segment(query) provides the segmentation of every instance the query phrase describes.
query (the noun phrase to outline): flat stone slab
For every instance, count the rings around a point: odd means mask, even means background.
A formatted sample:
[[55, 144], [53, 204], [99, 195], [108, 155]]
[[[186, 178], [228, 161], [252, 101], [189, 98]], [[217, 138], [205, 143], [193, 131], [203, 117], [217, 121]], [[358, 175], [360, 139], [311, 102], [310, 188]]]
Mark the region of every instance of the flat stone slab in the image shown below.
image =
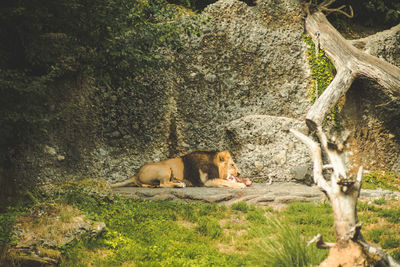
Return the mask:
[[[308, 186], [303, 184], [288, 182], [290, 183], [254, 184], [249, 187], [243, 189], [221, 188], [192, 187], [180, 188], [154, 188], [126, 187], [114, 188], [113, 192], [132, 198], [137, 198], [151, 200], [179, 200], [187, 202], [194, 201], [199, 201], [209, 203], [216, 203], [228, 205], [243, 201], [249, 204], [253, 204], [263, 206], [279, 206], [298, 201], [306, 202], [315, 201], [326, 199], [325, 195], [315, 186]], [[385, 190], [361, 190], [361, 199], [393, 198], [400, 198], [400, 192], [393, 192]]]

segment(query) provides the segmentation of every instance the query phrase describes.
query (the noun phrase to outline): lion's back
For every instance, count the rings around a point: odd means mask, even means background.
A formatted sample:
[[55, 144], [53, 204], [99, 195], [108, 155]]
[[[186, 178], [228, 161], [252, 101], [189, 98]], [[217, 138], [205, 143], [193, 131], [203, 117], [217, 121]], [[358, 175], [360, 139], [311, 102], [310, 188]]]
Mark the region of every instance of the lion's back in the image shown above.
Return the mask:
[[199, 170], [202, 170], [203, 173], [207, 173], [209, 178], [219, 178], [219, 172], [218, 167], [215, 161], [216, 156], [220, 152], [216, 151], [196, 151], [181, 157], [183, 162], [184, 168], [184, 179], [190, 181], [193, 186], [202, 186], [203, 184], [200, 179], [200, 175]]

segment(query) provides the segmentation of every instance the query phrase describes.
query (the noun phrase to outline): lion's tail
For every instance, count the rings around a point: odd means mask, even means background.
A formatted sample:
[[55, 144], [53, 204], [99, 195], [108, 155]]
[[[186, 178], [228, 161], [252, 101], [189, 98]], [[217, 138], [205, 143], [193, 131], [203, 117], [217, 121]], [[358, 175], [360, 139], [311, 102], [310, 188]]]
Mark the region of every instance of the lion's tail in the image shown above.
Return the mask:
[[111, 185], [112, 188], [128, 186], [141, 186], [141, 185], [137, 178], [138, 178], [137, 175], [133, 175], [132, 177], [122, 182], [116, 183]]

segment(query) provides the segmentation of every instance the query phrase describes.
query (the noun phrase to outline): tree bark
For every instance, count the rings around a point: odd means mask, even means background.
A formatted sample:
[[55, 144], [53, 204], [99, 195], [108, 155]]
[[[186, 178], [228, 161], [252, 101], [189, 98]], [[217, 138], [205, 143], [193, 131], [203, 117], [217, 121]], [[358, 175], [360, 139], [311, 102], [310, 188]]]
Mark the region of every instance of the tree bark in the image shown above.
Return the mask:
[[[378, 247], [366, 243], [360, 231], [362, 226], [358, 223], [357, 212], [357, 202], [362, 182], [362, 167], [360, 167], [356, 177], [347, 177], [344, 164], [340, 156], [340, 152], [336, 150], [337, 145], [332, 148], [328, 145], [327, 138], [323, 132], [321, 126], [318, 126], [316, 130], [321, 145], [319, 145], [309, 137], [291, 128], [290, 132], [307, 145], [310, 150], [314, 164], [313, 173], [314, 181], [327, 196], [331, 203], [334, 215], [334, 224], [336, 235], [336, 244], [328, 243], [324, 243], [320, 234], [316, 236], [313, 240], [319, 248], [327, 248], [331, 249], [328, 258], [319, 266], [328, 266], [332, 267], [341, 266], [383, 266], [398, 267], [400, 266], [393, 258]], [[328, 166], [333, 170], [331, 175], [330, 184], [325, 180], [323, 172], [324, 166]], [[327, 155], [330, 162], [330, 165], [323, 165], [321, 146]]]
[[319, 98], [316, 101], [309, 111], [306, 117], [307, 124], [314, 129], [319, 125], [321, 125], [326, 114], [336, 105], [338, 101], [347, 91], [356, 78], [361, 77], [372, 79], [382, 86], [382, 90], [392, 98], [396, 98], [400, 96], [400, 68], [397, 67], [381, 59], [371, 55], [353, 46], [353, 42], [345, 39], [340, 34], [329, 22], [321, 11], [317, 11], [306, 18], [306, 32], [313, 38], [314, 42], [319, 43], [320, 47], [324, 49], [326, 54], [332, 61], [337, 71], [337, 74], [332, 82]]
[[[372, 79], [382, 86], [383, 92], [392, 99], [400, 97], [400, 69], [385, 61], [356, 48], [353, 44], [359, 44], [366, 40], [359, 40], [355, 42], [347, 41], [329, 22], [320, 10], [312, 14], [308, 13], [306, 20], [306, 30], [317, 45], [324, 49], [326, 54], [332, 61], [337, 70], [337, 74], [331, 83], [312, 106], [306, 116], [306, 122], [309, 128], [318, 136], [319, 144], [309, 137], [295, 130], [290, 130], [298, 139], [308, 146], [314, 163], [313, 168], [314, 181], [327, 196], [332, 204], [334, 216], [334, 224], [336, 235], [336, 244], [324, 243], [320, 234], [313, 239], [319, 248], [330, 248], [330, 256], [319, 266], [400, 266], [392, 257], [379, 248], [365, 242], [360, 231], [362, 226], [358, 223], [357, 212], [357, 202], [362, 182], [362, 167], [361, 165], [356, 177], [348, 176], [341, 155], [340, 144], [331, 144], [322, 129], [322, 123], [326, 115], [338, 102], [351, 86], [354, 80], [360, 77]], [[323, 171], [331, 168], [331, 177], [329, 182], [325, 179]], [[327, 157], [330, 165], [323, 165], [322, 150]], [[331, 4], [335, 0], [330, 0], [326, 2]]]

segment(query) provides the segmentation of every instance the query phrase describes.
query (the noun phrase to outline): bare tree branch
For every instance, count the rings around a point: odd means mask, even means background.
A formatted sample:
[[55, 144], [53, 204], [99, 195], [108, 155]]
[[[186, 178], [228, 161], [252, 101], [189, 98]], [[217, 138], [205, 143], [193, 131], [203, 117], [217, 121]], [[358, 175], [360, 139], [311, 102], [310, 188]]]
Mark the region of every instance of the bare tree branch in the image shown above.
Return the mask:
[[318, 185], [323, 191], [325, 191], [329, 198], [332, 192], [332, 189], [323, 176], [322, 169], [323, 171], [323, 164], [322, 160], [321, 149], [319, 145], [310, 138], [307, 136], [295, 130], [291, 129], [290, 128], [290, 132], [306, 145], [307, 145], [311, 153], [312, 159], [314, 163], [313, 170], [314, 183]]
[[352, 6], [349, 6], [350, 13], [348, 13], [342, 10], [347, 6], [343, 5], [337, 8], [327, 8], [326, 6], [322, 6], [322, 5], [318, 8], [322, 11], [324, 11], [328, 13], [329, 14], [335, 12], [341, 13], [342, 14], [349, 18], [353, 18], [354, 16], [354, 12]]
[[309, 241], [307, 242], [307, 246], [311, 245], [312, 243], [316, 243], [316, 247], [320, 249], [329, 249], [335, 246], [337, 244], [333, 243], [328, 243], [324, 242], [322, 237], [321, 233], [319, 233]]

